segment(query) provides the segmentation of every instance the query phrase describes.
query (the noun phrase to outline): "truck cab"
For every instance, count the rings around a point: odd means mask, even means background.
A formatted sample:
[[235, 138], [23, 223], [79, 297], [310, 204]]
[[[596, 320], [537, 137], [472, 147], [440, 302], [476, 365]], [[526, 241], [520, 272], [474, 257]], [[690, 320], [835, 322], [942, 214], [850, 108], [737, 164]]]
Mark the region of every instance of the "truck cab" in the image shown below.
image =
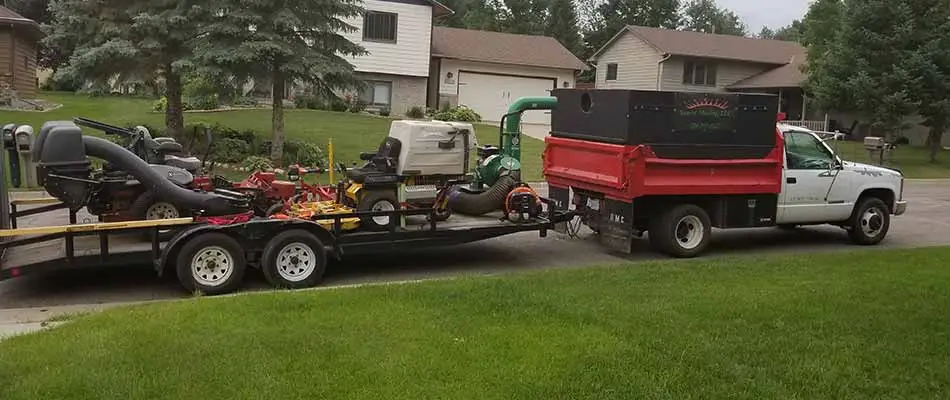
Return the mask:
[[[881, 221], [877, 213], [900, 215], [905, 212], [907, 204], [902, 195], [904, 177], [898, 170], [844, 160], [837, 153], [819, 134], [806, 128], [780, 123], [777, 128], [783, 137], [785, 150], [782, 187], [779, 198], [776, 223], [783, 227], [844, 222], [856, 217], [872, 236], [884, 227], [878, 225]], [[868, 199], [878, 199], [886, 209], [861, 203], [876, 202]]]

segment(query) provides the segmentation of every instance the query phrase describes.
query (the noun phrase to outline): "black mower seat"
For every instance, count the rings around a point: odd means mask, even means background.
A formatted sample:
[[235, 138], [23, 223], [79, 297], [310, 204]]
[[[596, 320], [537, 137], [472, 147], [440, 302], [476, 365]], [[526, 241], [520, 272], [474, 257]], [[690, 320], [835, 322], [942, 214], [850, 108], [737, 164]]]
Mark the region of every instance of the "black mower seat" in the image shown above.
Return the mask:
[[363, 183], [368, 175], [378, 175], [395, 174], [399, 160], [399, 155], [401, 148], [401, 142], [397, 139], [388, 136], [381, 144], [375, 154], [371, 153], [361, 153], [360, 158], [368, 162], [361, 168], [348, 169], [346, 173], [348, 178], [357, 183]]

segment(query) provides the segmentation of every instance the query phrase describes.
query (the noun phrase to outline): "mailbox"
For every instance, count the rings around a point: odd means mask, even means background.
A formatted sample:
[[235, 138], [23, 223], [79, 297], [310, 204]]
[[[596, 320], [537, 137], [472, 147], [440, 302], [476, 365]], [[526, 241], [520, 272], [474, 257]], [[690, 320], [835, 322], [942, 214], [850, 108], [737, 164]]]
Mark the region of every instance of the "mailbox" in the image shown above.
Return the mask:
[[870, 137], [864, 137], [864, 144], [865, 148], [869, 151], [878, 151], [885, 148], [886, 143], [883, 137]]
[[11, 186], [17, 188], [21, 187], [21, 177], [19, 159], [15, 146], [14, 132], [17, 128], [16, 124], [11, 123], [2, 126], [2, 148], [0, 151], [4, 153], [3, 168], [9, 169], [9, 173]]
[[22, 125], [17, 128], [14, 134], [15, 149], [19, 158], [19, 162], [23, 176], [23, 182], [27, 188], [37, 187], [36, 170], [36, 166], [32, 160], [32, 153], [34, 141], [34, 131], [32, 126], [26, 125]]

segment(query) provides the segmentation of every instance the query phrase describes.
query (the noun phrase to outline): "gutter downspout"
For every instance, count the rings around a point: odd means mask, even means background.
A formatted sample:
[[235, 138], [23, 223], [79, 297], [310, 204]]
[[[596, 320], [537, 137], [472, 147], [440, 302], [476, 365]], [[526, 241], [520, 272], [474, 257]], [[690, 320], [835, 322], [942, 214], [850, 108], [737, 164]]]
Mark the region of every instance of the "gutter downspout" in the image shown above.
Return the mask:
[[673, 54], [666, 53], [657, 63], [657, 71], [656, 90], [658, 91], [662, 90], [663, 65], [663, 63], [671, 58]]

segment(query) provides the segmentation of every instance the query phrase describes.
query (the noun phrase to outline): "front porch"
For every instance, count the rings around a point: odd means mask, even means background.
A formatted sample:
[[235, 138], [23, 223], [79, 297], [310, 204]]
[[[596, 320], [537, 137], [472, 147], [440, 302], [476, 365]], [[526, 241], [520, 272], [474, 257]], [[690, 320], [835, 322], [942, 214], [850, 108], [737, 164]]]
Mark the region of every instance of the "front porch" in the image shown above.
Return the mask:
[[830, 121], [827, 114], [819, 111], [813, 107], [809, 109], [809, 103], [808, 98], [801, 88], [793, 87], [786, 88], [781, 87], [779, 88], [743, 89], [742, 92], [755, 93], [763, 93], [777, 95], [779, 99], [778, 108], [779, 112], [785, 113], [786, 119], [785, 123], [802, 127], [816, 131], [829, 131], [834, 128], [834, 121]]

